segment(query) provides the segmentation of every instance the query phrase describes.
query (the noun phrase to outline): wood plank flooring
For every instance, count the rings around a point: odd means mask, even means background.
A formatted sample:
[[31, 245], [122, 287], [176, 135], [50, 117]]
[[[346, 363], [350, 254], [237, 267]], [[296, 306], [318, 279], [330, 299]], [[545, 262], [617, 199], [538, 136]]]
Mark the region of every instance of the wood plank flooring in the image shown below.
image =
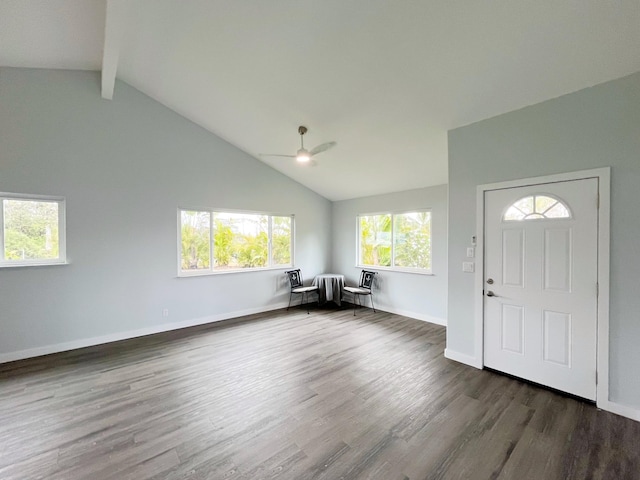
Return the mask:
[[597, 410], [594, 406], [490, 372], [477, 370], [443, 358], [445, 328], [387, 313], [361, 309], [355, 318], [350, 310], [292, 310], [246, 317], [242, 320], [195, 328], [0, 365], [0, 479], [14, 479], [225, 479], [347, 480], [352, 479], [408, 480], [427, 479], [640, 479], [640, 423]]

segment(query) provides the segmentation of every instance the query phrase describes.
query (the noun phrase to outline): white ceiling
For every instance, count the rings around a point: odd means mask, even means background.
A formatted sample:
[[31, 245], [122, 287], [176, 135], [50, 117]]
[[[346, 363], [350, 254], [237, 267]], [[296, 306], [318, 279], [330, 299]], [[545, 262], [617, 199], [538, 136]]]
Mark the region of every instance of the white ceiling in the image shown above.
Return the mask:
[[[187, 0], [111, 0], [108, 15], [105, 0], [0, 0], [0, 66], [101, 70], [104, 57], [118, 77], [181, 114], [331, 200], [337, 200], [447, 183], [447, 130], [640, 71], [640, 0], [485, 0], [395, 0]], [[304, 143], [309, 147], [332, 140], [339, 145], [317, 157], [316, 167], [297, 165], [293, 159], [261, 158], [258, 153], [294, 153], [299, 146], [297, 127], [302, 124], [310, 128]], [[105, 44], [105, 21], [114, 28], [110, 30]]]

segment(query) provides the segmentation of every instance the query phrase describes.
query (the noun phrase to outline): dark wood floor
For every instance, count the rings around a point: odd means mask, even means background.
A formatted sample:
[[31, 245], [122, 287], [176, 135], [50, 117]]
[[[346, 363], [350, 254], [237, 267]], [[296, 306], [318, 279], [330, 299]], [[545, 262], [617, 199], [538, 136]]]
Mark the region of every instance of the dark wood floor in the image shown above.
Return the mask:
[[0, 365], [0, 479], [7, 479], [265, 479], [381, 479], [640, 479], [640, 423], [597, 410], [594, 406], [486, 371], [481, 371], [444, 359], [445, 328], [364, 308], [354, 318], [350, 310], [312, 310], [310, 315], [298, 309], [248, 317], [245, 321], [196, 328], [18, 362]]

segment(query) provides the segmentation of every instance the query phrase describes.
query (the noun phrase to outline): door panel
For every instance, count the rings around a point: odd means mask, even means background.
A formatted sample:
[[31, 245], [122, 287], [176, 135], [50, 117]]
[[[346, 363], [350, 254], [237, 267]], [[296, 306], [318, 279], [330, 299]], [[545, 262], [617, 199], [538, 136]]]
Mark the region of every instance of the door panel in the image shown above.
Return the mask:
[[564, 313], [545, 310], [543, 313], [544, 321], [543, 327], [544, 329], [544, 353], [543, 357], [545, 361], [554, 363], [570, 367], [571, 351], [571, 315]]
[[571, 280], [572, 238], [572, 229], [566, 228], [545, 229], [544, 258], [544, 289], [569, 293], [571, 290]]
[[520, 287], [524, 287], [524, 260], [525, 238], [523, 229], [511, 229], [507, 230], [503, 230], [503, 259], [502, 263], [503, 267], [502, 282], [504, 285]]
[[484, 361], [486, 366], [538, 383], [595, 401], [596, 381], [597, 298], [596, 293], [597, 271], [597, 179], [580, 180], [497, 190], [485, 192], [485, 280], [494, 282], [485, 286], [485, 293], [491, 290], [496, 296], [484, 296]]
[[513, 353], [524, 354], [524, 310], [522, 306], [502, 304], [502, 349]]

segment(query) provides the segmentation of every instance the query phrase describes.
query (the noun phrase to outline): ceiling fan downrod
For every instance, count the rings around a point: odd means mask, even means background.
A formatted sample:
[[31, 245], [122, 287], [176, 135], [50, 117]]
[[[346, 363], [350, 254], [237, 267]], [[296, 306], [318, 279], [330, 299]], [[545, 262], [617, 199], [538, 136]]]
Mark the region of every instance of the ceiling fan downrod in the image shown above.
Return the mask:
[[307, 131], [307, 127], [303, 126], [299, 126], [298, 133], [300, 134], [301, 146], [296, 155], [296, 159], [298, 162], [305, 163], [310, 161], [311, 157], [310, 153], [304, 148], [304, 143], [303, 136]]

